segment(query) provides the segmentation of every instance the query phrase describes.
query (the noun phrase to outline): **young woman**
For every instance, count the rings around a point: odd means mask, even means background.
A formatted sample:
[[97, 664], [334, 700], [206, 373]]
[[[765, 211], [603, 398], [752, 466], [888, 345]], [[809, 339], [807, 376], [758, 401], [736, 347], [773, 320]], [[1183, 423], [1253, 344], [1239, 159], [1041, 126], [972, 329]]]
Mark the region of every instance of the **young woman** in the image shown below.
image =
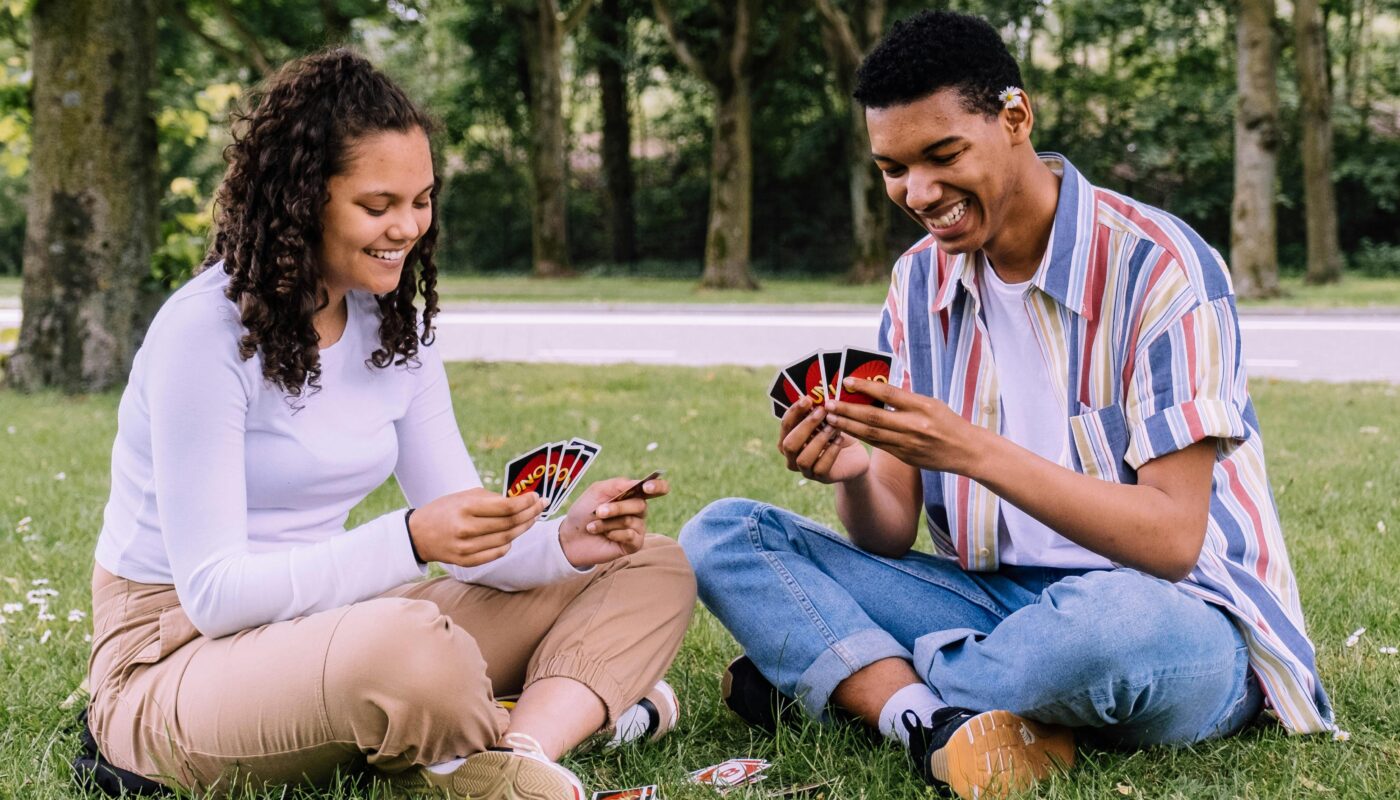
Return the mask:
[[[238, 785], [327, 781], [338, 768], [366, 763], [409, 792], [460, 797], [583, 798], [582, 786], [555, 758], [601, 729], [661, 733], [675, 723], [675, 697], [660, 680], [678, 649], [694, 603], [694, 579], [679, 547], [665, 537], [646, 535], [646, 500], [667, 493], [665, 480], [649, 481], [644, 499], [606, 502], [630, 482], [619, 477], [590, 485], [562, 520], [538, 522], [544, 504], [535, 493], [507, 498], [483, 488], [458, 432], [441, 358], [434, 348], [436, 196], [429, 118], [363, 57], [338, 49], [294, 61], [273, 76], [237, 124], [217, 207], [217, 231], [206, 268], [167, 301], [150, 327], [119, 408], [111, 495], [96, 552], [90, 726], [104, 756], [114, 765], [173, 786], [220, 793]], [[347, 530], [347, 513], [393, 473], [409, 505]], [[422, 581], [428, 562], [442, 562], [451, 576]], [[517, 691], [520, 700], [509, 712], [493, 698]]]

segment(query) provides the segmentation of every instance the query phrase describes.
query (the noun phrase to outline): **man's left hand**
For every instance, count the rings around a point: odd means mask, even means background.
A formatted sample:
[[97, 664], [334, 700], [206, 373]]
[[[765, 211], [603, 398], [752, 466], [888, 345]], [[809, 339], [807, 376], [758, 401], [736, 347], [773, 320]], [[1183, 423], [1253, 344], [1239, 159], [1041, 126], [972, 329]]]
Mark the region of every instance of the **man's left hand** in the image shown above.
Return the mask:
[[669, 493], [668, 481], [659, 478], [648, 481], [643, 487], [644, 497], [614, 502], [607, 501], [634, 484], [637, 479], [618, 477], [592, 483], [573, 504], [560, 527], [560, 543], [567, 558], [576, 568], [585, 569], [641, 550], [646, 533], [647, 501]]
[[974, 439], [980, 429], [957, 414], [941, 401], [881, 382], [847, 377], [841, 392], [865, 394], [886, 404], [886, 409], [860, 404], [827, 401], [827, 424], [894, 456], [906, 464], [928, 470], [966, 474], [975, 453]]

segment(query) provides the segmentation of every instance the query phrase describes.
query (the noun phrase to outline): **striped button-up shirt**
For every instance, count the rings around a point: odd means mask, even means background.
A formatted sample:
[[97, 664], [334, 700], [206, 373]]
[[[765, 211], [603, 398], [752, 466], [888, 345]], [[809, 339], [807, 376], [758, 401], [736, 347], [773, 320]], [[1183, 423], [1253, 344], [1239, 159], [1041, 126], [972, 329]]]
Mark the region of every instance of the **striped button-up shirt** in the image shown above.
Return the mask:
[[[1090, 184], [1062, 155], [1044, 154], [1041, 158], [1063, 178], [1048, 248], [1025, 296], [1025, 306], [1057, 395], [1071, 444], [1065, 466], [1102, 480], [1132, 484], [1141, 465], [1212, 436], [1217, 442], [1208, 527], [1199, 562], [1178, 588], [1231, 613], [1248, 643], [1252, 667], [1279, 719], [1294, 732], [1333, 730], [1331, 706], [1320, 682], [1266, 472], [1260, 428], [1248, 391], [1232, 287], [1222, 258], [1182, 221], [1162, 211]], [[891, 378], [894, 384], [940, 400], [973, 424], [1001, 431], [1000, 393], [976, 278], [984, 253], [948, 255], [928, 236], [898, 259], [880, 327], [880, 344], [894, 355]], [[973, 572], [998, 570], [998, 497], [966, 476], [924, 470], [921, 476], [928, 527], [937, 549]]]

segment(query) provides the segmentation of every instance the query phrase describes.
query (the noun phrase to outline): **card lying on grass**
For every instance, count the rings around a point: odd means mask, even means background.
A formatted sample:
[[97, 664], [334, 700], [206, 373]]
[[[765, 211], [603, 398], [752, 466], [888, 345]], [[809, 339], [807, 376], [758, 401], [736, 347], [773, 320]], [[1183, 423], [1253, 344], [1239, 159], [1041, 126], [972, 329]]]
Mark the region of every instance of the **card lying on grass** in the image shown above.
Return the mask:
[[817, 351], [808, 355], [779, 371], [769, 391], [774, 416], [780, 419], [789, 407], [805, 394], [816, 404], [823, 403], [828, 397], [843, 402], [865, 404], [883, 408], [884, 404], [862, 393], [843, 391], [843, 381], [849, 377], [884, 382], [889, 380], [892, 358], [891, 354], [857, 348], [847, 348], [839, 351]]
[[539, 519], [548, 519], [564, 506], [569, 495], [578, 484], [601, 449], [601, 445], [575, 437], [571, 440], [544, 444], [511, 459], [506, 466], [503, 494], [509, 497], [536, 491], [547, 504]]

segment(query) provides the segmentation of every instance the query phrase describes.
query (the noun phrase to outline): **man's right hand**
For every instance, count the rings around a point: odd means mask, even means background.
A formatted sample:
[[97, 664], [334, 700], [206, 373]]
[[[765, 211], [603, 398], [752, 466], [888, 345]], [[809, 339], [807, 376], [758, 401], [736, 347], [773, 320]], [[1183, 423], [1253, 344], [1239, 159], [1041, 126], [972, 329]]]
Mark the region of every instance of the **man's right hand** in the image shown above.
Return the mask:
[[864, 475], [870, 467], [870, 455], [859, 441], [823, 423], [827, 411], [819, 407], [814, 410], [810, 397], [804, 396], [789, 408], [782, 418], [778, 448], [785, 458], [788, 469], [800, 473], [806, 478], [828, 484], [845, 482]]
[[547, 505], [537, 493], [532, 492], [509, 498], [483, 488], [476, 488], [441, 497], [414, 511], [409, 520], [409, 535], [421, 559], [466, 567], [480, 566], [503, 556], [510, 550], [511, 542], [530, 528]]

